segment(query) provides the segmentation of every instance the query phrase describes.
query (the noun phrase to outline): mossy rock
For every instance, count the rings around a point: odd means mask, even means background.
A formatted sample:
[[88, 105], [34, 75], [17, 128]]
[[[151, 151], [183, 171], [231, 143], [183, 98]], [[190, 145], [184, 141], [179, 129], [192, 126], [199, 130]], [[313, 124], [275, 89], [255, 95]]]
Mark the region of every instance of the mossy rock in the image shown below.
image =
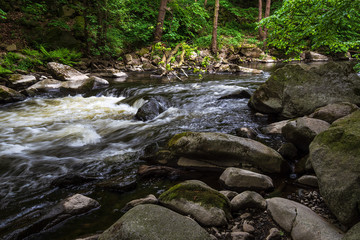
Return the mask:
[[360, 95], [357, 89], [360, 89], [360, 78], [352, 68], [351, 64], [330, 62], [316, 67], [312, 67], [304, 64], [292, 65], [288, 65], [275, 71], [267, 81], [255, 91], [250, 100], [249, 105], [259, 112], [271, 114], [276, 114], [282, 117], [289, 118], [293, 118], [311, 114], [316, 109], [330, 103], [341, 102], [348, 102], [356, 104], [360, 104]]
[[159, 196], [159, 200], [161, 203], [170, 208], [185, 215], [190, 215], [202, 225], [209, 226], [219, 226], [227, 224], [227, 220], [231, 218], [230, 204], [227, 198], [219, 192], [213, 189], [201, 181], [193, 180], [189, 180], [174, 186]]
[[21, 101], [25, 99], [25, 96], [14, 90], [10, 88], [4, 86], [0, 86], [0, 103], [9, 103], [14, 102]]
[[310, 146], [310, 161], [319, 180], [320, 193], [331, 210], [343, 225], [351, 226], [360, 220], [360, 166], [360, 109], [351, 114], [334, 122], [329, 129], [316, 136]]

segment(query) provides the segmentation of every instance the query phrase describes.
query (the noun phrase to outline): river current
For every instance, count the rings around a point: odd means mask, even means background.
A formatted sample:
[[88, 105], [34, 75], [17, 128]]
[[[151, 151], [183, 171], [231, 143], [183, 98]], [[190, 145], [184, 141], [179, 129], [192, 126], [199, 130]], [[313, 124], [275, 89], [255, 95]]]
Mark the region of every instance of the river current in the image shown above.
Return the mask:
[[[75, 193], [81, 193], [92, 197], [100, 202], [102, 207], [94, 212], [75, 218], [31, 239], [72, 239], [86, 234], [104, 230], [121, 216], [121, 209], [127, 201], [152, 193], [156, 194], [160, 193], [173, 183], [163, 180], [141, 182], [134, 191], [122, 194], [97, 190], [90, 184], [76, 188], [65, 188], [51, 187], [50, 183], [60, 176], [71, 173], [75, 173], [98, 179], [107, 179], [120, 175], [131, 178], [136, 177], [137, 166], [146, 163], [140, 159], [145, 147], [153, 143], [163, 143], [176, 133], [191, 131], [221, 132], [235, 134], [235, 129], [242, 127], [260, 128], [268, 123], [266, 118], [256, 116], [247, 105], [248, 99], [218, 99], [223, 96], [242, 89], [252, 92], [269, 77], [270, 73], [266, 71], [261, 75], [226, 75], [206, 76], [201, 80], [194, 78], [185, 82], [162, 82], [156, 79], [151, 79], [146, 75], [130, 76], [124, 83], [113, 80], [108, 88], [83, 95], [56, 97], [34, 97], [22, 102], [0, 106], [0, 237], [6, 238], [7, 234], [25, 226], [27, 222], [36, 219], [38, 211], [50, 208], [61, 200]], [[141, 96], [160, 95], [170, 100], [171, 107], [153, 120], [145, 122], [134, 120], [134, 116], [144, 101]], [[127, 98], [140, 96], [132, 105], [125, 104]], [[271, 146], [273, 140], [260, 134], [263, 142]]]

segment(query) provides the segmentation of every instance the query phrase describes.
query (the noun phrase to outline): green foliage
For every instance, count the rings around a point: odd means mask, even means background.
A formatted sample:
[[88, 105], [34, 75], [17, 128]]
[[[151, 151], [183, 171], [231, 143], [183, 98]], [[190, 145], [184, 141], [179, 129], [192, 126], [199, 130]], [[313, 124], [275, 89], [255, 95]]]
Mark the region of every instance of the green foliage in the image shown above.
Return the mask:
[[18, 53], [8, 52], [1, 60], [0, 58], [0, 63], [2, 67], [1, 71], [4, 72], [12, 72], [18, 69], [26, 71], [33, 69], [36, 66], [41, 64], [43, 63], [39, 60], [35, 58], [28, 56], [17, 54]]
[[0, 75], [8, 74], [12, 74], [13, 72], [10, 70], [5, 68], [0, 65]]
[[360, 5], [358, 1], [346, 0], [285, 0], [282, 7], [271, 16], [261, 21], [261, 26], [269, 28], [269, 33], [267, 41], [268, 45], [284, 51], [288, 55], [297, 54], [305, 50], [321, 50], [328, 53], [345, 52], [352, 48], [358, 48], [360, 45]]
[[0, 10], [0, 19], [6, 19], [6, 12], [4, 12], [1, 8]]
[[76, 51], [77, 50], [72, 50], [65, 48], [60, 48], [52, 51], [48, 51], [42, 46], [40, 46], [40, 50], [43, 55], [43, 59], [46, 63], [47, 62], [53, 61], [62, 63], [71, 66], [77, 63], [80, 59], [82, 55], [81, 53]]

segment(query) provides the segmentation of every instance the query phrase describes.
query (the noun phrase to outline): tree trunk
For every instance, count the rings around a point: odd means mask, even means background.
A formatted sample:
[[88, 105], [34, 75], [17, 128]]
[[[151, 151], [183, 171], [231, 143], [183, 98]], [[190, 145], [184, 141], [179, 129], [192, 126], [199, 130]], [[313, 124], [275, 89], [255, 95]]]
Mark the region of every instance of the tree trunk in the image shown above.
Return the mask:
[[163, 29], [163, 27], [166, 11], [166, 7], [168, 0], [161, 0], [158, 17], [157, 22], [156, 31], [155, 29], [154, 37], [154, 41], [155, 43], [161, 41]]
[[[271, 0], [266, 0], [266, 6], [265, 15], [264, 17], [266, 18], [270, 16], [270, 10], [271, 4]], [[264, 40], [266, 39], [267, 35], [267, 28], [264, 28]]]
[[[258, 21], [259, 23], [262, 19], [262, 7], [263, 9], [262, 4], [263, 1], [261, 0], [259, 0], [259, 9], [258, 7], [259, 11]], [[260, 25], [259, 30], [259, 36], [262, 41], [264, 38], [264, 32], [262, 27]]]
[[217, 53], [217, 31], [218, 23], [219, 5], [219, 0], [215, 0], [215, 7], [214, 18], [213, 27], [212, 38], [211, 49], [214, 54]]
[[205, 0], [204, 2], [204, 6], [205, 8], [207, 4], [207, 0]]

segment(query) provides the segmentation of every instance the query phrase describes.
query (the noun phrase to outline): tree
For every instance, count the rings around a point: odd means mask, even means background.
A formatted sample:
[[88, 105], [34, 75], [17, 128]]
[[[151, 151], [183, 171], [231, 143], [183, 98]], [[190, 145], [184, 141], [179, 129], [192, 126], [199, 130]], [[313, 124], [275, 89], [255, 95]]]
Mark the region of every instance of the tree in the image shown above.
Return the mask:
[[166, 12], [166, 8], [168, 0], [161, 0], [159, 11], [156, 28], [155, 30], [154, 37], [154, 41], [155, 43], [161, 41], [162, 36], [163, 28]]
[[360, 48], [360, 6], [359, 1], [347, 0], [285, 0], [281, 8], [271, 16], [262, 20], [260, 25], [268, 28], [268, 36], [267, 41], [268, 45], [284, 51], [288, 55], [294, 55], [306, 50], [315, 50], [320, 49], [324, 52], [330, 53], [345, 52], [352, 48]]
[[[259, 28], [259, 36], [261, 40], [265, 40], [267, 36], [267, 31], [268, 31], [266, 27], [264, 29], [261, 25]], [[270, 16], [271, 0], [266, 0], [266, 5], [264, 18], [266, 18]], [[262, 2], [264, 1], [260, 0], [259, 1], [259, 14], [258, 21], [260, 22], [262, 19], [263, 6]]]
[[213, 25], [212, 38], [211, 45], [211, 49], [213, 53], [217, 53], [217, 30], [218, 24], [219, 6], [219, 0], [215, 0], [215, 5], [214, 16]]

